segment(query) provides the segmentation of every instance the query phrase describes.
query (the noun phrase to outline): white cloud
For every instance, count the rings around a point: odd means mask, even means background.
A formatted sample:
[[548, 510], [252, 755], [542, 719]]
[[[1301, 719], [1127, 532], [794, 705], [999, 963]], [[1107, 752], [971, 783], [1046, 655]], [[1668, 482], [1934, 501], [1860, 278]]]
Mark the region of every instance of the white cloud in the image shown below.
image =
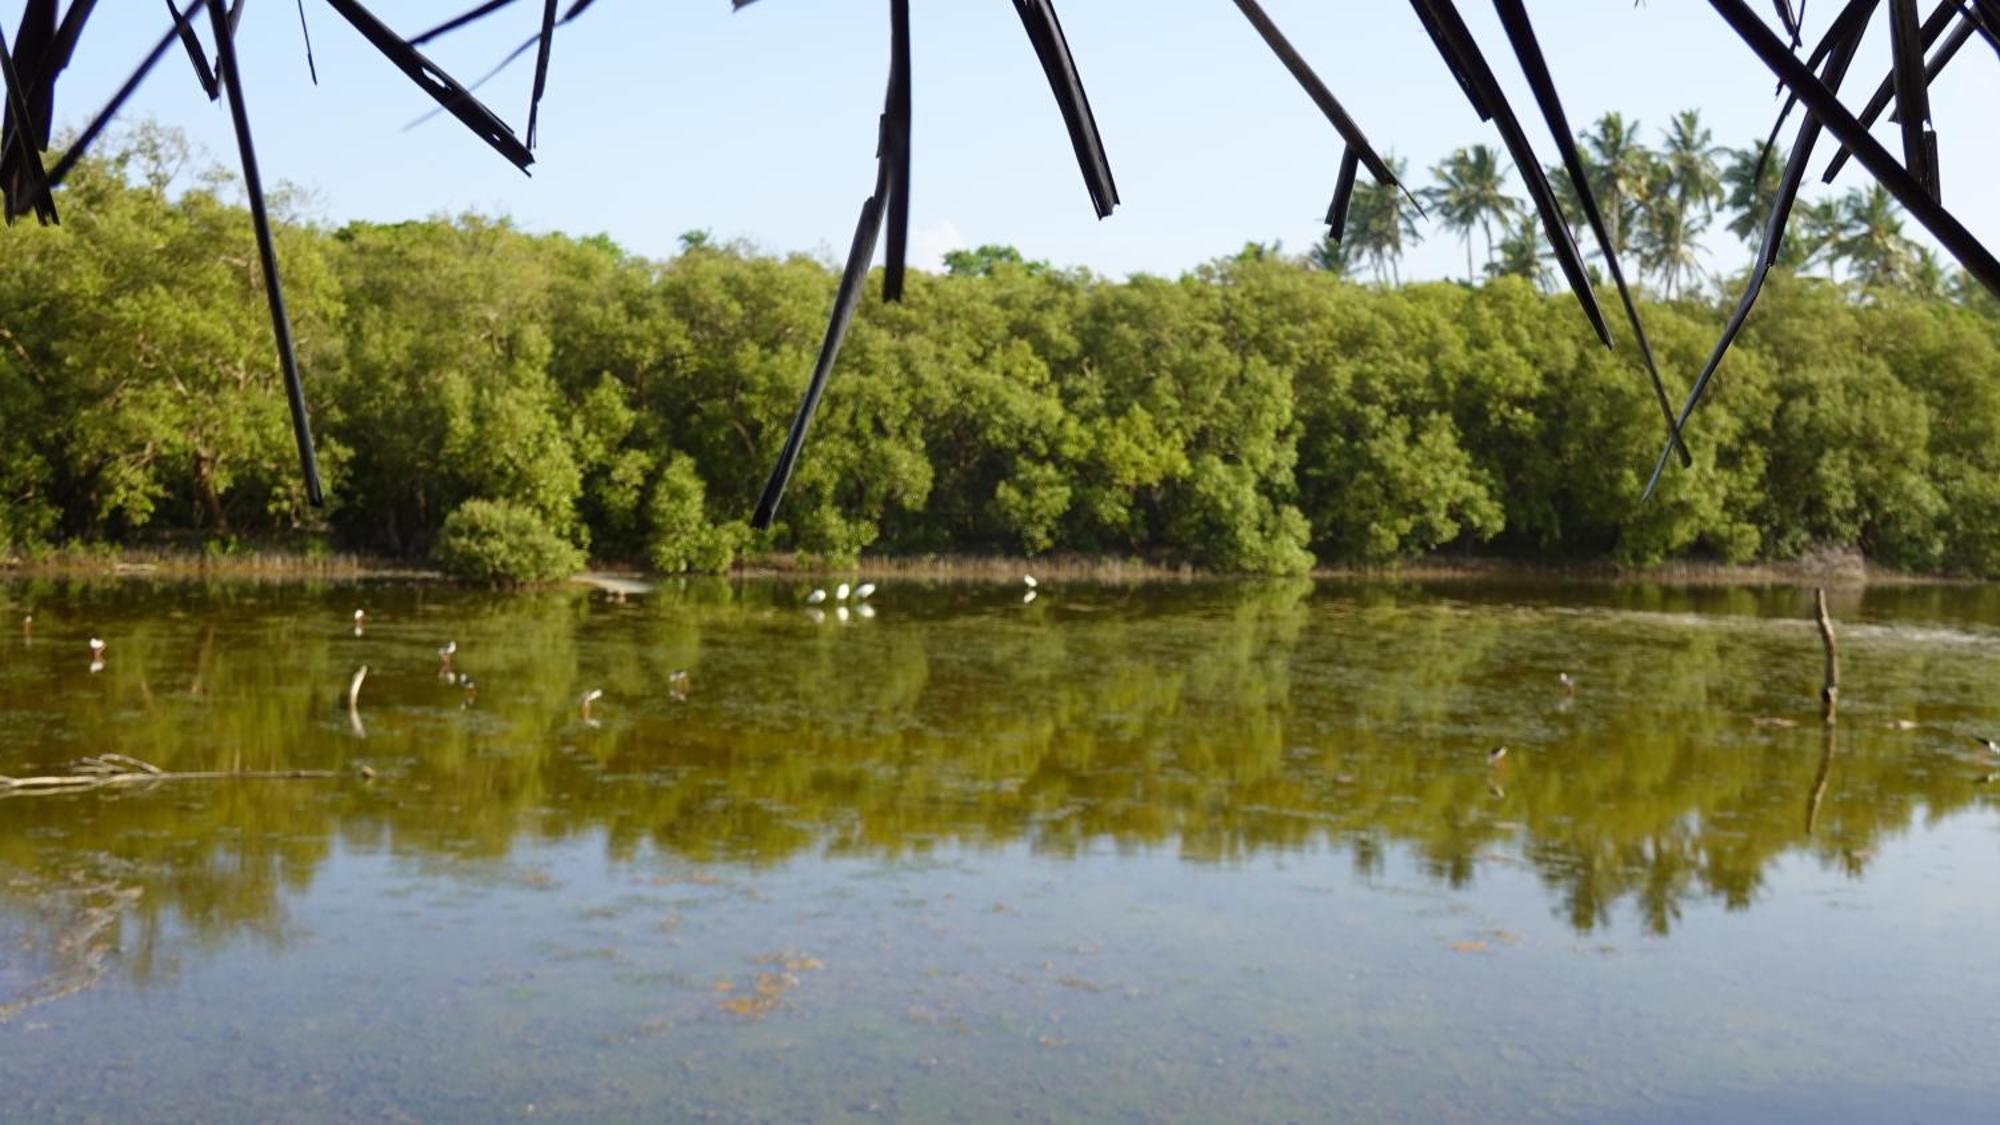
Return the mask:
[[966, 242], [963, 235], [952, 221], [945, 220], [934, 224], [913, 227], [910, 234], [907, 261], [912, 268], [935, 272], [942, 270], [944, 255], [950, 251], [965, 248]]

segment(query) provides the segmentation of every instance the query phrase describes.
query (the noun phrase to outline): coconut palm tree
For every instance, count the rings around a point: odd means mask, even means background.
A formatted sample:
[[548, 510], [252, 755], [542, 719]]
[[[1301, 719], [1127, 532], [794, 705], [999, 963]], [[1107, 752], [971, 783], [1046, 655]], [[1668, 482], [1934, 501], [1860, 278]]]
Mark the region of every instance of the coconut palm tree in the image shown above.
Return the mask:
[[1775, 146], [1766, 157], [1760, 141], [1745, 148], [1728, 150], [1728, 161], [1721, 171], [1720, 180], [1723, 190], [1723, 205], [1731, 216], [1727, 225], [1729, 232], [1750, 247], [1753, 253], [1758, 249], [1763, 228], [1774, 204], [1787, 156], [1784, 150]]
[[[1406, 249], [1421, 241], [1422, 236], [1416, 221], [1416, 207], [1402, 189], [1392, 184], [1368, 183], [1357, 188], [1350, 225], [1360, 236], [1360, 248], [1374, 267], [1377, 278], [1400, 284], [1399, 261]], [[1407, 161], [1390, 153], [1384, 160], [1399, 182], [1407, 175]]]
[[1546, 285], [1550, 276], [1548, 265], [1551, 251], [1540, 223], [1534, 216], [1522, 216], [1498, 243], [1496, 260], [1487, 266], [1488, 276], [1516, 276], [1524, 278], [1539, 288]]
[[1643, 192], [1637, 200], [1637, 229], [1632, 232], [1642, 267], [1657, 275], [1667, 296], [1673, 296], [1683, 279], [1699, 269], [1700, 233], [1706, 229], [1723, 190], [1716, 158], [1725, 150], [1713, 144], [1711, 131], [1701, 125], [1698, 110], [1687, 110], [1675, 115], [1669, 127], [1662, 132], [1664, 147], [1646, 163]]
[[[1663, 134], [1664, 143], [1657, 160], [1665, 187], [1675, 204], [1687, 212], [1690, 226], [1695, 212], [1708, 212], [1722, 198], [1722, 189], [1718, 161], [1728, 150], [1713, 143], [1712, 132], [1701, 124], [1699, 110], [1689, 109], [1676, 114]], [[1705, 217], [1698, 226], [1706, 226]]]
[[[1398, 264], [1406, 249], [1420, 240], [1414, 207], [1398, 187], [1368, 181], [1356, 185], [1351, 199], [1344, 240], [1336, 245], [1329, 237], [1307, 254], [1310, 261], [1319, 268], [1351, 277], [1364, 259], [1372, 266], [1377, 280], [1400, 284]], [[1399, 181], [1406, 175], [1407, 161], [1391, 154], [1384, 159]]]
[[1620, 113], [1610, 112], [1599, 118], [1588, 132], [1579, 136], [1579, 148], [1592, 193], [1598, 202], [1614, 253], [1623, 259], [1630, 247], [1637, 212], [1652, 175], [1653, 155], [1639, 140], [1639, 122], [1627, 124]]
[[1324, 236], [1306, 252], [1306, 261], [1310, 266], [1345, 279], [1352, 279], [1356, 273], [1363, 256], [1353, 236], [1352, 214], [1350, 209], [1349, 227], [1343, 240], [1336, 240], [1330, 232]]
[[1907, 285], [1915, 275], [1919, 259], [1919, 247], [1904, 234], [1900, 206], [1880, 183], [1849, 191], [1839, 202], [1838, 221], [1828, 250], [1835, 260], [1847, 264], [1855, 281], [1864, 286]]
[[1485, 236], [1489, 263], [1493, 255], [1492, 226], [1497, 222], [1504, 225], [1521, 211], [1521, 200], [1507, 193], [1505, 185], [1506, 172], [1493, 148], [1482, 144], [1456, 150], [1432, 170], [1438, 184], [1425, 190], [1426, 201], [1435, 207], [1444, 226], [1460, 235], [1466, 246], [1468, 284], [1477, 284], [1477, 275], [1473, 266], [1471, 236], [1475, 226]]
[[1695, 220], [1689, 210], [1672, 204], [1663, 189], [1659, 201], [1647, 207], [1640, 215], [1640, 227], [1636, 238], [1640, 266], [1660, 278], [1663, 294], [1670, 298], [1677, 294], [1682, 279], [1699, 272], [1699, 230], [1706, 220]]

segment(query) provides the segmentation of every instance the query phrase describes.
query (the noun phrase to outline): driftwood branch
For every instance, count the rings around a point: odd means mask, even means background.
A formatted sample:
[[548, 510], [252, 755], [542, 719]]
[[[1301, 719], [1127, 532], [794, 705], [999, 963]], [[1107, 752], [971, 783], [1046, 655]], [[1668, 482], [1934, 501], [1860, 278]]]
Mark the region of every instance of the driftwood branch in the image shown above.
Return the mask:
[[1838, 701], [1839, 675], [1837, 645], [1832, 623], [1828, 610], [1824, 588], [1817, 588], [1815, 592], [1817, 625], [1823, 642], [1825, 661], [1823, 685], [1821, 695], [1823, 721], [1829, 723], [1834, 721]]
[[120, 754], [104, 754], [82, 759], [73, 764], [70, 773], [19, 778], [0, 775], [0, 797], [78, 792], [98, 788], [173, 781], [333, 779], [349, 775], [368, 779], [374, 776], [372, 769], [364, 766], [352, 771], [318, 770], [214, 771], [169, 772], [143, 761]]

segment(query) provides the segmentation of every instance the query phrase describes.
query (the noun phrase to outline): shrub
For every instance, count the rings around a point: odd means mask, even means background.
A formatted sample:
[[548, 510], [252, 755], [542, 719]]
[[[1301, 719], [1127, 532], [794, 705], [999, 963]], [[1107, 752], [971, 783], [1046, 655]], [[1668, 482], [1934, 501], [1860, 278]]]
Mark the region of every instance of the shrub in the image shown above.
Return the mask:
[[464, 502], [446, 518], [433, 553], [433, 561], [452, 576], [469, 581], [508, 585], [565, 579], [583, 567], [582, 551], [553, 532], [535, 510], [513, 501], [475, 499]]
[[747, 528], [738, 521], [719, 526], [710, 523], [706, 515], [706, 487], [689, 456], [676, 453], [656, 481], [648, 505], [649, 534], [646, 553], [654, 569], [666, 573], [718, 573], [728, 569], [747, 538]]

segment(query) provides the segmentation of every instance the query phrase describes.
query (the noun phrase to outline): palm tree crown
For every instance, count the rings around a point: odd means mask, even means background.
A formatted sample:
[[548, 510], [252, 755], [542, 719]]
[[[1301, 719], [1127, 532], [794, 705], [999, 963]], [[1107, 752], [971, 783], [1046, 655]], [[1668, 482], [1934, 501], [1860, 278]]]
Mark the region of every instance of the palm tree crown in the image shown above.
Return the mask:
[[1471, 234], [1475, 227], [1481, 231], [1487, 243], [1489, 262], [1492, 257], [1492, 225], [1497, 222], [1504, 225], [1521, 211], [1521, 201], [1506, 191], [1506, 174], [1496, 152], [1489, 146], [1482, 144], [1456, 150], [1432, 170], [1437, 184], [1425, 190], [1426, 201], [1434, 206], [1443, 225], [1459, 234], [1467, 247], [1467, 282], [1476, 284], [1477, 276], [1472, 263]]

